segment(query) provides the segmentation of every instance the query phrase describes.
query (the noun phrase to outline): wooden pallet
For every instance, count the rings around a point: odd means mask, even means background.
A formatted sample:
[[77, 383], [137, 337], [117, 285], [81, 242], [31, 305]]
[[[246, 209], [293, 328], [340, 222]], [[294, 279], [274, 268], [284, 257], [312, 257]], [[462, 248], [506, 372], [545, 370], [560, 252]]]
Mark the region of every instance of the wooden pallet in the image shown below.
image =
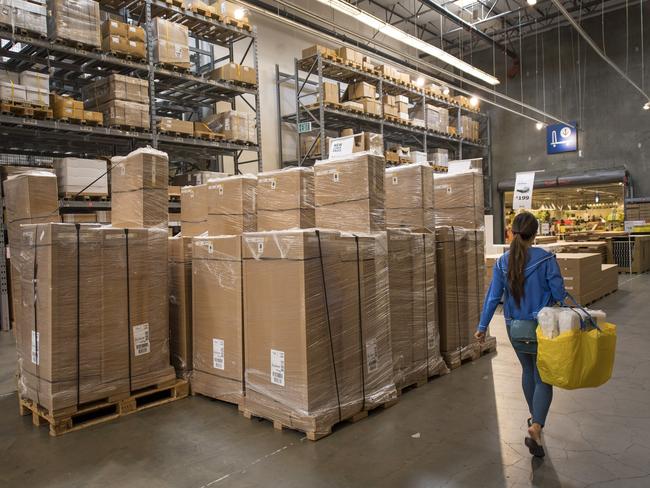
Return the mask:
[[425, 385], [428, 383], [427, 372], [423, 371], [420, 378], [414, 378], [410, 380], [405, 384], [397, 388], [397, 394], [398, 398], [407, 392]]
[[257, 87], [257, 84], [253, 84], [244, 82], [239, 80], [224, 80], [235, 85], [240, 86], [245, 88], [249, 88], [253, 89]]
[[191, 134], [187, 133], [180, 132], [174, 131], [169, 131], [164, 129], [158, 126], [157, 130], [159, 134], [162, 134], [167, 135], [173, 137], [179, 137], [183, 138], [194, 137], [194, 133]]
[[164, 63], [158, 63], [158, 66], [164, 69], [165, 69], [176, 72], [185, 73], [190, 73], [190, 68], [188, 67], [183, 67], [172, 64]]
[[2, 101], [0, 104], [0, 112], [3, 114], [7, 114], [15, 116], [24, 117], [33, 117], [34, 113], [33, 107], [29, 104], [6, 101]]
[[74, 48], [86, 51], [102, 52], [101, 47], [94, 45], [92, 45], [74, 40], [68, 39], [58, 38], [53, 40], [54, 43], [57, 44]]
[[483, 342], [479, 343], [480, 350], [479, 351], [480, 356], [487, 355], [491, 353], [496, 352], [496, 348], [497, 344], [496, 337], [492, 336], [487, 336]]
[[350, 67], [354, 68], [358, 70], [364, 70], [363, 65], [352, 61], [347, 60], [343, 60], [342, 63], [347, 66]]
[[39, 107], [35, 107], [33, 110], [33, 117], [37, 119], [46, 120], [52, 120], [53, 118], [53, 111], [47, 107], [43, 106]]
[[443, 352], [442, 355], [449, 369], [453, 370], [458, 368], [462, 365], [476, 360], [481, 357], [480, 346], [476, 343], [475, 343], [460, 350], [449, 352]]
[[129, 132], [148, 132], [150, 128], [146, 128], [134, 126], [118, 124], [108, 124], [109, 128], [117, 129]]
[[129, 61], [142, 62], [146, 59], [145, 57], [135, 56], [131, 54], [120, 51], [114, 50], [106, 50], [108, 51], [103, 51], [107, 54], [117, 57], [121, 59], [124, 59]]
[[[194, 13], [202, 15], [206, 17], [211, 18], [216, 16], [216, 13], [209, 9], [207, 9], [199, 5], [194, 4], [190, 6], [190, 10]], [[217, 20], [222, 16], [218, 15]]]
[[33, 424], [37, 426], [49, 423], [49, 432], [51, 436], [57, 436], [116, 419], [123, 416], [161, 405], [187, 397], [189, 392], [188, 381], [181, 379], [176, 379], [170, 384], [156, 385], [131, 393], [128, 397], [120, 399], [108, 399], [79, 406], [74, 412], [59, 413], [50, 411], [29, 399], [19, 398], [19, 411], [22, 416], [31, 414]]
[[61, 122], [72, 124], [83, 125], [85, 125], [85, 121], [83, 118], [67, 117], [63, 117], [63, 118], [56, 119]]
[[341, 104], [340, 109], [351, 113], [361, 114], [359, 115], [365, 115], [366, 113], [363, 109], [359, 109], [352, 107], [344, 105], [342, 105]]
[[250, 32], [252, 31], [252, 27], [249, 23], [245, 22], [226, 16], [227, 17], [223, 17], [222, 22], [227, 25], [231, 25], [243, 30]]
[[76, 193], [64, 193], [60, 195], [60, 198], [64, 200], [89, 201], [107, 201], [109, 197], [106, 193], [98, 193], [86, 192], [80, 196]]

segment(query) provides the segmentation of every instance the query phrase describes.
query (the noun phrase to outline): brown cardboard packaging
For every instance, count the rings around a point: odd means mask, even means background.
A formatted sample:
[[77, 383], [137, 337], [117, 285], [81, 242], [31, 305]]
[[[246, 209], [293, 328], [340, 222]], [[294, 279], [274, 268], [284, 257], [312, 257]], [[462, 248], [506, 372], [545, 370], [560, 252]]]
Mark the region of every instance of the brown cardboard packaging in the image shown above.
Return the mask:
[[154, 46], [154, 59], [156, 63], [175, 66], [186, 69], [190, 68], [189, 33], [187, 26], [169, 21], [160, 17], [156, 17], [153, 24]]
[[434, 232], [435, 227], [433, 189], [433, 168], [427, 165], [415, 163], [386, 169], [384, 189], [385, 188], [386, 221], [387, 227], [409, 227], [416, 231]]
[[586, 304], [600, 297], [598, 295], [599, 282], [602, 278], [601, 255], [597, 253], [558, 253], [556, 256], [564, 282], [566, 291], [570, 294], [580, 303]]
[[105, 36], [102, 39], [102, 50], [113, 53], [118, 53], [127, 55], [130, 54], [128, 46], [128, 42], [127, 38], [116, 34]]
[[280, 230], [294, 228], [309, 228], [315, 226], [314, 194], [314, 175], [313, 168], [301, 167], [278, 171], [271, 171], [258, 174], [257, 187], [257, 231]]
[[207, 188], [207, 184], [202, 185], [188, 186], [181, 187], [181, 231], [184, 236], [197, 236], [207, 231], [208, 205]]
[[192, 264], [194, 347], [194, 370], [192, 378], [192, 391], [211, 397], [237, 404], [242, 403], [244, 392], [244, 347], [241, 243], [241, 236], [223, 236], [219, 237], [194, 237], [194, 252]]
[[337, 50], [337, 55], [344, 61], [354, 63], [358, 65], [362, 65], [363, 61], [363, 55], [359, 52], [351, 49], [347, 47], [343, 46]]
[[174, 133], [185, 135], [192, 137], [194, 134], [194, 123], [191, 121], [186, 121], [173, 118], [169, 117], [161, 117], [158, 121], [158, 129], [163, 132]]
[[50, 94], [50, 106], [53, 111], [53, 115], [55, 119], [76, 118], [84, 118], [82, 117], [77, 117], [78, 113], [75, 112], [74, 99], [70, 97], [57, 95], [58, 94]]
[[329, 433], [332, 425], [361, 411], [363, 402], [361, 346], [358, 324], [358, 303], [356, 252], [338, 233], [308, 230], [245, 234], [242, 241], [244, 280], [244, 307], [246, 396], [244, 400], [244, 410], [305, 432], [314, 438]]
[[323, 82], [322, 86], [323, 94], [323, 99], [324, 103], [329, 103], [337, 105], [340, 101], [339, 96], [339, 89], [337, 84], [329, 82]]
[[439, 323], [440, 328], [441, 352], [453, 352], [462, 349], [468, 321], [468, 311], [466, 301], [467, 293], [468, 255], [467, 231], [461, 228], [445, 226], [436, 226], [438, 297]]
[[48, 3], [48, 31], [52, 39], [62, 39], [85, 45], [99, 48], [101, 44], [101, 35], [100, 12], [99, 3], [92, 0], [79, 0], [72, 2], [68, 0], [50, 0]]
[[149, 130], [150, 126], [150, 120], [149, 105], [145, 104], [120, 100], [113, 100], [97, 107], [98, 111], [103, 113], [105, 123], [109, 126], [124, 126], [130, 128], [132, 127]]
[[255, 214], [256, 204], [257, 179], [255, 175], [239, 175], [218, 179], [210, 180], [207, 185], [208, 216], [207, 218], [209, 235], [232, 235], [256, 230], [256, 224]]
[[325, 56], [330, 56], [332, 57], [337, 55], [336, 50], [319, 45], [315, 45], [308, 48], [303, 49], [302, 54], [302, 59], [308, 58], [315, 55], [319, 53]]
[[321, 227], [363, 232], [383, 230], [385, 225], [384, 214], [384, 184], [385, 162], [384, 157], [367, 154], [320, 162], [315, 165], [315, 188], [316, 226]]
[[399, 113], [396, 105], [383, 104], [383, 112], [384, 116], [388, 115], [394, 117], [399, 117]]
[[366, 82], [358, 82], [349, 85], [347, 91], [349, 101], [350, 100], [354, 100], [366, 98], [370, 98], [372, 99], [376, 98], [376, 87]]
[[192, 295], [192, 237], [169, 237], [169, 316], [171, 361], [178, 377], [187, 379], [192, 369]]
[[97, 124], [102, 124], [103, 122], [103, 113], [94, 111], [84, 110], [83, 113], [83, 120], [93, 122]]
[[148, 82], [146, 79], [142, 79], [116, 74], [112, 74], [108, 76], [88, 85], [82, 87], [82, 93], [84, 100], [84, 106], [80, 107], [92, 110], [97, 110], [100, 105], [116, 100], [120, 100], [145, 104], [149, 103]]
[[434, 197], [436, 213], [436, 223], [442, 225], [465, 226], [466, 223], [475, 225], [467, 225], [468, 228], [483, 227], [484, 202], [483, 189], [483, 177], [481, 172], [474, 171], [455, 174], [434, 174]]
[[149, 148], [142, 148], [134, 151], [125, 157], [113, 157], [112, 162], [114, 167], [112, 171], [112, 226], [117, 227], [155, 227], [167, 229], [168, 215], [168, 157], [166, 153]]
[[381, 104], [375, 99], [364, 98], [360, 100], [363, 105], [364, 112], [368, 113], [368, 114], [380, 116], [381, 114]]
[[108, 19], [103, 21], [101, 25], [101, 35], [104, 37], [112, 36], [113, 35], [122, 37], [126, 38], [128, 33], [128, 24], [112, 19]]
[[151, 229], [121, 229], [102, 227], [91, 224], [38, 224], [23, 227], [20, 267], [23, 296], [34, 298], [24, 301], [25, 324], [17, 329], [19, 360], [19, 393], [53, 412], [76, 407], [80, 404], [106, 398], [124, 398], [131, 391], [172, 380], [174, 376], [169, 360], [169, 338], [167, 310], [167, 269], [163, 264], [167, 258], [166, 231]]
[[146, 34], [144, 28], [139, 26], [129, 25], [128, 24], [127, 29], [126, 37], [130, 40], [145, 43], [146, 39]]
[[254, 85], [257, 83], [256, 72], [254, 68], [234, 63], [227, 63], [216, 68], [208, 75], [210, 79], [218, 80], [233, 81]]

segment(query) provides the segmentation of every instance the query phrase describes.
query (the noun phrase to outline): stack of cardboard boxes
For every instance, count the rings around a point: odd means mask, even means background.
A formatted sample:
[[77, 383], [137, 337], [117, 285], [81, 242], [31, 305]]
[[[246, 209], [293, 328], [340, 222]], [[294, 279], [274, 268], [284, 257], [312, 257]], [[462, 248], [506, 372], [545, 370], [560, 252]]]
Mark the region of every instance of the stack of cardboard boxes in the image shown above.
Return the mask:
[[45, 0], [0, 0], [0, 24], [7, 26], [18, 31], [24, 30], [35, 33], [42, 36], [47, 36], [48, 31], [47, 26], [47, 8]]
[[163, 133], [170, 133], [176, 135], [178, 134], [187, 136], [192, 137], [194, 136], [194, 122], [190, 121], [186, 121], [169, 117], [160, 117], [157, 122], [157, 126], [159, 131]]
[[256, 230], [256, 207], [257, 177], [253, 175], [239, 175], [219, 179], [209, 180], [207, 184], [207, 226], [208, 234], [212, 236], [227, 235], [238, 235]]
[[113, 168], [111, 172], [112, 178], [111, 182], [112, 188], [111, 217], [113, 226], [126, 228], [137, 227], [147, 228], [154, 227], [167, 230], [168, 224], [168, 157], [166, 153], [148, 147], [136, 150], [125, 157], [113, 157], [111, 161]]
[[14, 104], [29, 104], [35, 106], [47, 108], [50, 104], [49, 87], [49, 75], [47, 74], [34, 71], [24, 71], [20, 73], [5, 71], [0, 74], [0, 100]]
[[155, 17], [153, 25], [154, 45], [154, 59], [156, 63], [173, 66], [184, 69], [190, 69], [189, 34], [188, 27], [159, 17]]
[[68, 157], [69, 158], [57, 158], [53, 162], [58, 181], [58, 186], [59, 194], [66, 196], [83, 195], [108, 196], [108, 187], [107, 164], [105, 160], [88, 159]]
[[406, 227], [418, 232], [435, 232], [434, 204], [433, 193], [433, 170], [429, 165], [416, 163], [389, 168], [386, 171], [384, 186], [385, 190], [385, 204], [386, 226], [390, 228]]
[[148, 81], [117, 74], [113, 74], [81, 88], [84, 101], [85, 109], [98, 111], [104, 114], [105, 125], [114, 126], [134, 127], [148, 130], [150, 126]]
[[315, 227], [314, 184], [314, 173], [313, 168], [305, 167], [298, 167], [285, 170], [271, 171], [258, 174], [257, 187], [257, 231], [264, 231], [280, 230], [298, 228], [310, 228]]
[[210, 116], [203, 121], [208, 127], [212, 131], [221, 137], [226, 140], [247, 143], [256, 143], [257, 138], [256, 133], [256, 120], [255, 113], [232, 110], [228, 110]]
[[382, 98], [382, 102], [383, 116], [386, 118], [392, 117], [397, 119], [399, 116], [399, 111], [397, 103], [397, 99], [395, 95], [384, 94]]
[[228, 63], [214, 69], [208, 76], [212, 79], [219, 80], [232, 81], [249, 85], [257, 85], [257, 77], [256, 70], [251, 67], [245, 66], [235, 63]]
[[49, 34], [52, 39], [64, 40], [76, 45], [80, 44], [94, 48], [100, 48], [102, 44], [100, 13], [99, 3], [93, 0], [48, 0], [48, 26]]
[[357, 109], [374, 116], [381, 116], [381, 107], [376, 97], [376, 87], [366, 82], [356, 82], [348, 86], [345, 95], [345, 99], [349, 106]]
[[396, 100], [398, 116], [400, 120], [408, 122], [409, 120], [409, 109], [410, 103], [408, 97], [401, 95], [396, 96]]
[[471, 118], [470, 116], [462, 115], [461, 118], [461, 134], [465, 139], [474, 140], [479, 140], [479, 123]]
[[207, 191], [207, 183], [196, 185], [181, 187], [181, 231], [183, 236], [197, 236], [207, 231], [208, 206]]
[[[193, 326], [192, 303], [192, 274], [193, 246], [192, 237], [176, 236], [169, 239], [168, 255], [169, 259], [169, 312], [171, 361], [178, 377], [188, 378], [192, 370], [193, 359], [193, 341], [192, 330]], [[213, 288], [206, 288], [206, 292], [213, 293]]]
[[423, 107], [421, 103], [417, 103], [411, 110], [411, 117], [415, 119], [421, 119], [425, 121], [426, 127], [430, 130], [441, 133], [447, 133], [449, 124], [449, 110], [445, 108], [436, 106], [430, 104], [426, 104], [426, 108]]
[[128, 24], [117, 20], [108, 19], [103, 22], [101, 27], [102, 39], [102, 49], [106, 51], [120, 54], [138, 59], [144, 59], [146, 56], [146, 35], [143, 27]]
[[579, 303], [586, 305], [616, 290], [618, 286], [618, 275], [616, 265], [602, 265], [600, 253], [557, 253], [556, 256], [567, 292]]

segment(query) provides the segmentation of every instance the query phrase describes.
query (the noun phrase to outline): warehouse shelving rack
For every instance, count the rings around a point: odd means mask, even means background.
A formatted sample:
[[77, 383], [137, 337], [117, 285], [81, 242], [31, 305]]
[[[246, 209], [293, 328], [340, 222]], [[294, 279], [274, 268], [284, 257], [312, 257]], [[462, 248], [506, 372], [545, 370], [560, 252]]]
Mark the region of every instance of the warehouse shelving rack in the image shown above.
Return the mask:
[[[279, 124], [279, 141], [278, 158], [284, 166], [300, 166], [313, 164], [317, 158], [314, 154], [327, 154], [326, 141], [327, 131], [350, 127], [360, 131], [368, 131], [382, 134], [386, 146], [394, 144], [408, 146], [427, 152], [432, 148], [441, 147], [454, 151], [456, 158], [484, 157], [484, 175], [491, 178], [490, 120], [487, 115], [440, 97], [435, 97], [425, 90], [384, 77], [376, 73], [318, 54], [311, 57], [294, 60], [294, 73], [283, 73], [276, 64], [276, 83]], [[459, 136], [434, 131], [426, 127], [420, 127], [347, 110], [342, 106], [337, 106], [323, 102], [323, 82], [327, 80], [348, 84], [354, 82], [365, 81], [375, 86], [380, 102], [384, 94], [406, 96], [412, 104], [421, 103], [425, 114], [427, 104], [447, 108], [456, 119], [457, 134], [461, 133], [461, 115], [469, 115], [479, 120], [480, 141], [471, 141]], [[282, 130], [287, 127], [297, 135], [296, 157], [287, 158], [282, 148]], [[294, 106], [289, 113], [283, 113], [281, 89], [283, 85], [292, 85], [295, 92]], [[318, 134], [306, 153], [301, 155], [301, 138], [305, 134]], [[301, 132], [301, 122], [311, 123], [311, 131]], [[320, 151], [315, 151], [317, 141], [320, 145]], [[305, 103], [306, 98], [315, 103]]]
[[[139, 147], [150, 145], [170, 153], [170, 164], [183, 170], [196, 168], [223, 171], [225, 157], [232, 158], [237, 173], [242, 165], [256, 164], [258, 171], [262, 171], [259, 78], [256, 87], [244, 86], [230, 82], [210, 79], [206, 74], [225, 61], [252, 65], [258, 74], [258, 42], [256, 29], [195, 13], [169, 0], [99, 0], [101, 10], [126, 20], [131, 20], [145, 28], [147, 36], [147, 57], [143, 60], [125, 58], [76, 45], [55, 41], [24, 31], [15, 31], [7, 26], [0, 26], [0, 70], [16, 71], [31, 70], [50, 73], [50, 90], [78, 96], [83, 85], [114, 72], [149, 80], [150, 131], [140, 131], [18, 116], [11, 114], [0, 114], [0, 164], [41, 167], [40, 157], [95, 157], [125, 154]], [[215, 103], [225, 101], [234, 107], [238, 99], [256, 113], [257, 144], [183, 137], [160, 133], [155, 124], [158, 116], [169, 116], [197, 121], [214, 109]], [[194, 72], [172, 69], [154, 63], [152, 21], [155, 16], [188, 26], [190, 37], [190, 49], [195, 68]], [[4, 238], [0, 240], [0, 329], [9, 328], [6, 254]], [[110, 201], [77, 201], [61, 200], [61, 212], [79, 212], [110, 209]], [[170, 212], [178, 211], [179, 203], [170, 201]], [[4, 223], [0, 217], [0, 228], [4, 235]]]

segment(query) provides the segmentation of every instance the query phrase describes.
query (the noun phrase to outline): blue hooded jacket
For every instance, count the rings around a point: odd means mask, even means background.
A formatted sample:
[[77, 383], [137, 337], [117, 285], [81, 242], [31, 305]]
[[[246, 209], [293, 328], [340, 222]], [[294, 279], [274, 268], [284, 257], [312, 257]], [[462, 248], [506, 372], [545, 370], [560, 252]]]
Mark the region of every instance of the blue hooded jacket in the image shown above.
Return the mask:
[[504, 315], [507, 322], [514, 320], [535, 320], [538, 312], [544, 307], [564, 300], [567, 294], [557, 260], [554, 255], [540, 248], [530, 247], [527, 253], [527, 263], [525, 269], [524, 293], [519, 308], [509, 292], [507, 275], [510, 252], [507, 252], [497, 260], [494, 267], [492, 280], [485, 300], [478, 328], [482, 332], [486, 330], [501, 299], [504, 294]]

